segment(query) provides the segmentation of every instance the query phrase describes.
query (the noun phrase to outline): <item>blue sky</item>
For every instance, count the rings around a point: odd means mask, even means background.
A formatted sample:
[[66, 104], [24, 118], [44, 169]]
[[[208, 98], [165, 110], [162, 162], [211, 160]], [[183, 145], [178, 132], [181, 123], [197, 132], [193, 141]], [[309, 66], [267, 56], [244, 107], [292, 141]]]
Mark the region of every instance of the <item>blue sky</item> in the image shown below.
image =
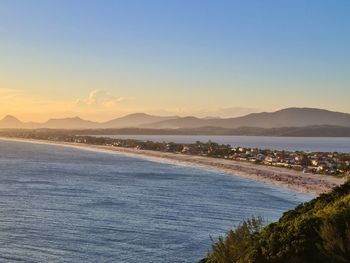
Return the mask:
[[318, 107], [341, 111], [350, 112], [350, 1], [272, 1], [176, 0], [50, 1], [1, 0], [0, 5], [0, 94], [5, 94], [0, 104], [0, 114], [16, 114], [24, 118], [44, 119], [48, 117], [76, 114], [97, 119], [103, 119], [131, 112], [142, 111], [161, 114], [204, 115], [235, 115], [236, 108], [247, 108], [247, 112], [258, 110], [272, 110], [292, 106]]

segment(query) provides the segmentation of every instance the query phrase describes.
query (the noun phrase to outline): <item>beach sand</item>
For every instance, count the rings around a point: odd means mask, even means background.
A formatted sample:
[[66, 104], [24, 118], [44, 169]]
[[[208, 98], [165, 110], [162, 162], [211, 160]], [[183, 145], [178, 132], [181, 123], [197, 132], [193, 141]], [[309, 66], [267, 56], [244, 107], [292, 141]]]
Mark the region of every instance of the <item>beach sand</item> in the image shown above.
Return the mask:
[[207, 157], [172, 153], [118, 147], [94, 145], [79, 143], [61, 142], [40, 140], [0, 137], [1, 140], [16, 141], [20, 142], [37, 143], [71, 147], [88, 150], [108, 152], [140, 157], [148, 159], [152, 161], [198, 167], [218, 171], [237, 176], [239, 176], [287, 188], [300, 192], [316, 195], [330, 190], [334, 187], [346, 182], [344, 178], [337, 178], [332, 176], [308, 174], [297, 171], [284, 168], [262, 165], [258, 165], [246, 162]]

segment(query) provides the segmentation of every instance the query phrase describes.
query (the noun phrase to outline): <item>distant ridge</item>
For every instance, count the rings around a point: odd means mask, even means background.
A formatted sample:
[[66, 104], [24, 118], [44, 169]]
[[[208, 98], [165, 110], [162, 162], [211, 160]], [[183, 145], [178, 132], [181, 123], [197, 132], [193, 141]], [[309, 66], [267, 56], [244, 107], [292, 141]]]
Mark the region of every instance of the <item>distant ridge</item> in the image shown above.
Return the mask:
[[101, 128], [99, 129], [114, 128], [137, 127], [141, 125], [146, 125], [151, 123], [179, 118], [178, 116], [170, 116], [166, 117], [149, 115], [144, 113], [134, 113], [136, 114], [131, 114], [105, 122], [100, 123], [82, 119], [81, 117], [61, 118], [50, 119], [44, 123], [28, 122], [22, 122], [18, 119], [10, 115], [8, 115], [1, 120], [0, 121], [0, 128], [12, 128], [35, 129], [39, 128], [62, 129], [94, 129]]
[[253, 113], [245, 116], [233, 118], [219, 119], [203, 119], [192, 117], [187, 117], [155, 123], [146, 127], [159, 128], [198, 128], [208, 126], [215, 127], [228, 128], [251, 127], [269, 128], [292, 127], [303, 127], [317, 125], [328, 125], [350, 127], [350, 114], [330, 111], [321, 109], [307, 108], [288, 108], [273, 112]]
[[216, 127], [207, 127], [183, 129], [162, 129], [140, 128], [129, 128], [107, 129], [93, 129], [82, 131], [80, 131], [80, 134], [91, 135], [91, 134], [98, 135], [211, 135], [215, 135], [256, 136], [292, 137], [350, 137], [350, 127], [321, 125], [321, 126], [292, 127], [270, 128], [244, 127], [231, 129]]
[[51, 119], [46, 122], [42, 124], [37, 124], [43, 128], [66, 129], [88, 129], [95, 128], [99, 127], [99, 123], [94, 122], [82, 119], [79, 117], [73, 117], [71, 118], [55, 119]]
[[123, 117], [117, 118], [106, 122], [101, 124], [101, 127], [106, 128], [117, 128], [134, 127], [138, 127], [144, 125], [148, 125], [152, 123], [163, 121], [166, 121], [174, 119], [179, 118], [178, 116], [169, 116], [165, 117], [149, 115], [144, 113], [133, 113], [135, 114], [130, 114]]
[[191, 116], [184, 117], [172, 116], [156, 116], [143, 113], [137, 113], [131, 114], [102, 123], [82, 119], [78, 117], [55, 119], [51, 119], [44, 123], [22, 122], [9, 114], [0, 121], [0, 128], [28, 128], [33, 129], [40, 128], [63, 129], [108, 129], [131, 128], [164, 129], [195, 129], [207, 127], [211, 127], [211, 129], [235, 129], [244, 127], [270, 129], [277, 128], [323, 126], [350, 127], [350, 114], [319, 109], [311, 108], [288, 108], [273, 112], [252, 113], [245, 116], [233, 118], [217, 118], [213, 117], [207, 118], [199, 118]]

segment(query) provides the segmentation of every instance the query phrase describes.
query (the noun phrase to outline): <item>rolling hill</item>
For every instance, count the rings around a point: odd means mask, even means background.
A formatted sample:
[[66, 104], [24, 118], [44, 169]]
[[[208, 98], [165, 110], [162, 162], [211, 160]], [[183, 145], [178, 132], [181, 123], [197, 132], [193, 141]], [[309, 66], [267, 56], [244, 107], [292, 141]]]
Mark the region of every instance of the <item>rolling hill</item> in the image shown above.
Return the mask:
[[233, 118], [219, 119], [203, 119], [192, 117], [187, 117], [164, 121], [144, 126], [150, 128], [193, 128], [206, 127], [204, 126], [227, 128], [252, 127], [269, 128], [292, 127], [301, 127], [319, 125], [326, 125], [350, 127], [350, 114], [330, 111], [321, 109], [305, 108], [288, 108], [273, 112], [253, 113], [245, 116]]
[[208, 127], [212, 129], [218, 129], [259, 128], [267, 129], [296, 127], [316, 127], [314, 126], [324, 127], [328, 126], [333, 127], [350, 127], [350, 114], [319, 109], [309, 108], [288, 108], [273, 112], [266, 112], [249, 114], [245, 116], [232, 118], [199, 118], [191, 116], [184, 117], [172, 116], [157, 116], [140, 113], [131, 114], [102, 123], [82, 119], [78, 117], [55, 119], [51, 119], [43, 123], [23, 122], [12, 116], [8, 115], [0, 121], [0, 128], [22, 128], [33, 129], [40, 128], [63, 129], [109, 129], [132, 128], [155, 129], [198, 129]]
[[99, 123], [86, 120], [82, 119], [78, 117], [75, 117], [71, 118], [51, 119], [46, 122], [42, 124], [36, 124], [41, 128], [62, 129], [88, 129], [95, 128], [99, 127]]
[[100, 127], [103, 128], [120, 128], [137, 127], [163, 121], [167, 121], [175, 119], [180, 117], [174, 116], [169, 116], [165, 117], [150, 115], [143, 113], [136, 113], [134, 114], [130, 114], [123, 117], [114, 119], [103, 123], [101, 123]]

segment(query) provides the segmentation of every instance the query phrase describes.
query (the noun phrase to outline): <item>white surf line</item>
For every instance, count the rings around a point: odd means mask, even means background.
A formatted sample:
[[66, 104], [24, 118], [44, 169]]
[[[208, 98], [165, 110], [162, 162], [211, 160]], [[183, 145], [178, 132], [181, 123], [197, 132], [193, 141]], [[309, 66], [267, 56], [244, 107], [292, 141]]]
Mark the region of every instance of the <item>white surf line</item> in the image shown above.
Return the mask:
[[162, 163], [172, 165], [187, 167], [191, 167], [200, 168], [216, 172], [221, 171], [219, 172], [227, 173], [229, 172], [222, 171], [218, 168], [213, 167], [208, 165], [208, 167], [204, 165], [182, 160], [172, 160], [167, 157], [162, 157], [150, 156], [145, 153], [139, 152], [141, 153], [135, 153], [127, 152], [117, 148], [110, 149], [98, 148], [101, 147], [108, 147], [110, 146], [94, 145], [83, 145], [79, 143], [76, 144], [68, 142], [57, 142], [41, 140], [16, 138], [0, 137], [0, 140], [5, 141], [9, 141], [26, 143], [35, 144], [49, 145], [70, 148], [86, 151], [96, 152], [110, 154], [120, 155], [129, 157], [137, 159], [141, 159], [158, 163]]
[[112, 149], [102, 148], [100, 147], [109, 147], [111, 146], [106, 146], [75, 143], [69, 142], [57, 142], [42, 140], [30, 139], [14, 138], [4, 137], [0, 137], [0, 140], [9, 141], [49, 145], [73, 148], [80, 150], [119, 155], [131, 157], [133, 158], [147, 160], [153, 162], [179, 166], [184, 167], [189, 167], [194, 168], [201, 169], [212, 172], [225, 174], [230, 176], [234, 176], [247, 179], [256, 182], [264, 183], [270, 185], [292, 191], [307, 194], [315, 195], [316, 192], [307, 188], [299, 186], [295, 184], [287, 184], [282, 182], [276, 181], [272, 179], [259, 177], [258, 175], [248, 173], [243, 171], [231, 170], [227, 168], [222, 168], [218, 166], [214, 166], [209, 164], [198, 163], [191, 161], [181, 160], [175, 159], [171, 159], [170, 160], [171, 156], [149, 156], [147, 152], [133, 153], [125, 151], [123, 151], [123, 148], [118, 149], [117, 147]]

